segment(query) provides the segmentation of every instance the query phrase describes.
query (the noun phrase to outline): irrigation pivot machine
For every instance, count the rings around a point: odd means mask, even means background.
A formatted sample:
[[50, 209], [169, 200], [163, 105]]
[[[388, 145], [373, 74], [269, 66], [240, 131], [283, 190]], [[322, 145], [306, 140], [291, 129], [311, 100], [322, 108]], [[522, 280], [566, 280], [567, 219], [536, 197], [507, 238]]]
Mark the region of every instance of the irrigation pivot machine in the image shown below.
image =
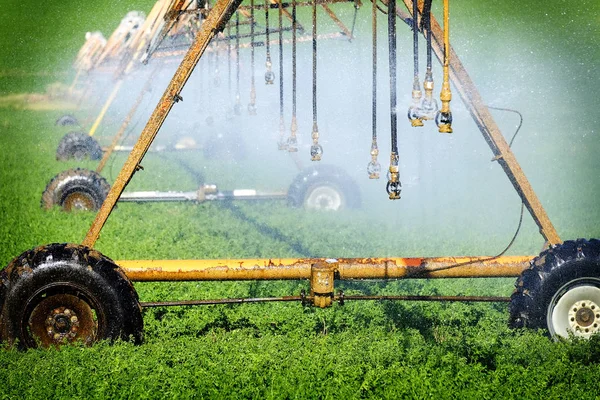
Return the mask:
[[[23, 348], [41, 346], [48, 347], [76, 341], [91, 343], [99, 340], [120, 338], [141, 341], [143, 333], [142, 307], [283, 301], [297, 301], [323, 308], [338, 302], [381, 299], [389, 300], [461, 301], [510, 302], [509, 324], [514, 327], [544, 328], [555, 339], [577, 336], [587, 338], [600, 331], [600, 241], [579, 239], [563, 242], [560, 238], [472, 81], [449, 44], [448, 15], [448, 0], [444, 0], [444, 25], [440, 25], [431, 14], [431, 0], [417, 3], [402, 0], [408, 12], [401, 10], [394, 0], [373, 1], [373, 15], [387, 12], [390, 68], [391, 150], [386, 189], [391, 200], [398, 199], [401, 193], [396, 136], [396, 66], [395, 61], [396, 19], [412, 24], [416, 44], [420, 32], [426, 37], [429, 52], [433, 51], [444, 67], [440, 110], [432, 99], [431, 52], [422, 92], [416, 71], [412, 105], [407, 115], [414, 127], [428, 120], [435, 120], [441, 133], [452, 133], [450, 80], [494, 154], [495, 161], [501, 166], [537, 225], [547, 247], [539, 256], [408, 258], [361, 258], [190, 260], [137, 260], [113, 261], [93, 248], [104, 225], [132, 176], [142, 168], [140, 164], [173, 106], [181, 99], [181, 91], [212, 40], [223, 31], [243, 0], [217, 0], [207, 13], [190, 46], [117, 177], [82, 243], [44, 245], [21, 254], [0, 272], [0, 339]], [[205, 280], [310, 280], [310, 291], [296, 296], [263, 298], [243, 298], [151, 303], [140, 302], [131, 281], [201, 281]], [[347, 295], [336, 291], [335, 282], [340, 280], [466, 278], [517, 277], [512, 297], [450, 296], [377, 296]], [[318, 161], [322, 154], [315, 112], [312, 132], [311, 159]], [[373, 178], [379, 177], [378, 149], [374, 134], [368, 173]], [[295, 16], [296, 1], [285, 3], [280, 0], [271, 0], [254, 8], [292, 9]], [[328, 4], [326, 0], [312, 0], [313, 20], [313, 48], [316, 49], [316, 8]], [[297, 151], [294, 129], [286, 144], [288, 151]]]

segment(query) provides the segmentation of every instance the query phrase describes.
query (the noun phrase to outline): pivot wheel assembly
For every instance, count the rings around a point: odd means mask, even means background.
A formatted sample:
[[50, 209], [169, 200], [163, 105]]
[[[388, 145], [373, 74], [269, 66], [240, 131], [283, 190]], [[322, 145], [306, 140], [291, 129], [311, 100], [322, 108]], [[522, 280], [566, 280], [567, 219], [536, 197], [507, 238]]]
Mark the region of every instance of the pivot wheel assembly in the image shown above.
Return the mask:
[[326, 210], [335, 211], [346, 207], [353, 208], [357, 208], [361, 206], [361, 200], [360, 191], [357, 185], [354, 181], [346, 172], [339, 168], [331, 165], [320, 165], [317, 167], [311, 167], [304, 170], [298, 174], [288, 189], [288, 203], [292, 206], [315, 210]]
[[59, 161], [65, 161], [71, 159], [81, 160], [88, 157], [91, 160], [97, 160], [102, 158], [102, 150], [98, 142], [94, 138], [83, 132], [78, 132], [74, 131], [67, 134], [62, 138], [57, 148], [56, 155], [56, 159]]
[[0, 314], [0, 339], [21, 348], [47, 347], [76, 342], [91, 344], [100, 340], [130, 339], [141, 341], [143, 323], [137, 293], [118, 266], [98, 252], [82, 246], [65, 244], [52, 244], [28, 251], [14, 260], [1, 273], [0, 300], [3, 304]]
[[41, 206], [45, 209], [50, 209], [55, 206], [59, 206], [65, 211], [91, 211], [98, 210], [108, 194], [110, 187], [106, 179], [94, 171], [79, 168], [68, 170], [60, 173], [51, 180], [46, 187], [42, 195]]
[[571, 334], [581, 337], [588, 338], [592, 335], [600, 331], [600, 278], [581, 278], [569, 282], [559, 290], [551, 300], [550, 304], [547, 311], [547, 323], [550, 334], [554, 337], [567, 337]]
[[560, 245], [545, 251], [532, 261], [530, 268], [525, 270], [517, 282], [515, 291], [511, 297], [510, 314], [510, 325], [514, 327], [526, 327], [547, 329], [550, 336], [556, 340], [568, 338], [572, 335], [578, 337], [587, 338], [600, 331], [600, 280], [598, 271], [600, 271], [600, 240], [594, 239], [589, 240], [579, 239], [575, 241], [567, 241]]
[[68, 114], [60, 117], [56, 120], [55, 124], [58, 126], [78, 126], [79, 124], [78, 120], [73, 116]]

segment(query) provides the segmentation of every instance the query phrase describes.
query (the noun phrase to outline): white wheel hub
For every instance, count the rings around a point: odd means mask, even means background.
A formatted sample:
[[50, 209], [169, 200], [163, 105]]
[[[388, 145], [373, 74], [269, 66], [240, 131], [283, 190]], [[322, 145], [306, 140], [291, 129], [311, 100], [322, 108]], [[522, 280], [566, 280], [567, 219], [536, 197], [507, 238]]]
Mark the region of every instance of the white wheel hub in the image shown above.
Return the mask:
[[[570, 334], [578, 337], [587, 338], [600, 331], [600, 287], [586, 283], [567, 289], [556, 302], [556, 295], [550, 303], [556, 305], [548, 311], [548, 327], [553, 337], [560, 336], [564, 338], [568, 338]], [[562, 289], [557, 292], [559, 296], [562, 291]]]
[[317, 186], [310, 191], [305, 200], [305, 207], [308, 209], [335, 211], [341, 208], [343, 203], [343, 198], [339, 191], [335, 188], [331, 186]]

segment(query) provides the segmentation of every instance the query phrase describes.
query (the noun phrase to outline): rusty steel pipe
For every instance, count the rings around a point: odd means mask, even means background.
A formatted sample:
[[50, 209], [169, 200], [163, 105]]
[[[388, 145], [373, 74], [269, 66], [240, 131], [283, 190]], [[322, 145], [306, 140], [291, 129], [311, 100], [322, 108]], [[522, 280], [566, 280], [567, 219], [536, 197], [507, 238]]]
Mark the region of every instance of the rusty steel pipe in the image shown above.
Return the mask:
[[227, 260], [126, 260], [116, 261], [131, 281], [205, 281], [228, 280], [289, 280], [310, 279], [312, 265], [323, 263], [330, 265], [334, 271], [336, 279], [395, 279], [418, 278], [478, 278], [501, 277], [518, 277], [523, 270], [527, 268], [534, 256], [505, 256], [492, 259], [484, 257], [399, 258], [309, 259], [249, 259]]
[[488, 296], [433, 296], [421, 295], [423, 296], [415, 295], [342, 295], [335, 296], [334, 301], [342, 301], [340, 302], [349, 301], [365, 300], [384, 301], [430, 301], [443, 302], [447, 301], [460, 302], [510, 302], [510, 297]]
[[[510, 302], [510, 297], [486, 296], [428, 296], [424, 295], [420, 296], [414, 295], [345, 295], [341, 293], [332, 298], [333, 302], [339, 302], [342, 306], [345, 301], [423, 301], [444, 302], [448, 301], [459, 302]], [[313, 299], [311, 296], [285, 296], [281, 297], [255, 298], [230, 298], [220, 299], [192, 300], [153, 302], [139, 302], [142, 308], [168, 307], [177, 306], [191, 306], [208, 305], [231, 304], [265, 303], [268, 302], [303, 302], [307, 304], [312, 303]]]
[[164, 307], [173, 306], [191, 306], [206, 305], [229, 304], [263, 303], [268, 302], [282, 302], [303, 301], [307, 299], [307, 297], [297, 296], [285, 296], [281, 297], [257, 298], [232, 298], [218, 299], [196, 300], [171, 301], [157, 302], [140, 302], [140, 306], [144, 308]]

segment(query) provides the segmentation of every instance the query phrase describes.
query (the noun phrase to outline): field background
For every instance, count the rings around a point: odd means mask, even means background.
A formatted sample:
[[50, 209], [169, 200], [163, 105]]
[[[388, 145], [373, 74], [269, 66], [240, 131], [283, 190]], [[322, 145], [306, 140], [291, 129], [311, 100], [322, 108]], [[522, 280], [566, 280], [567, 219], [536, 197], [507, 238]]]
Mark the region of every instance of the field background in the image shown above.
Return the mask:
[[[164, 398], [211, 397], [252, 398], [598, 398], [600, 342], [553, 343], [540, 332], [508, 330], [506, 304], [363, 303], [314, 310], [297, 304], [282, 304], [155, 309], [145, 311], [145, 343], [138, 347], [125, 343], [44, 351], [0, 352], [0, 398]], [[161, 258], [326, 257], [492, 255], [500, 253], [515, 231], [519, 216], [519, 201], [457, 97], [453, 101], [455, 135], [442, 138], [431, 125], [416, 133], [401, 119], [400, 143], [404, 188], [401, 202], [386, 201], [382, 183], [364, 179], [370, 141], [370, 7], [365, 4], [358, 14], [356, 41], [321, 44], [320, 124], [326, 159], [344, 166], [359, 184], [363, 195], [363, 208], [331, 214], [289, 209], [282, 202], [120, 205], [105, 227], [97, 249], [113, 259]], [[600, 237], [600, 143], [598, 139], [600, 4], [596, 1], [569, 2], [505, 1], [500, 4], [456, 0], [452, 2], [452, 43], [489, 105], [514, 108], [524, 114], [524, 125], [513, 146], [516, 154], [562, 239]], [[94, 216], [41, 210], [38, 203], [45, 185], [56, 173], [77, 166], [95, 168], [95, 161], [60, 163], [55, 160], [56, 144], [67, 131], [53, 122], [67, 111], [84, 118], [95, 113], [104, 93], [98, 89], [79, 111], [56, 109], [30, 110], [18, 101], [0, 107], [0, 266], [29, 248], [49, 242], [81, 242]], [[87, 31], [100, 30], [108, 37], [128, 10], [150, 11], [152, 1], [112, 2], [38, 2], [5, 0], [0, 10], [0, 96], [41, 92], [54, 82], [70, 83], [75, 73], [69, 67]], [[268, 97], [262, 84], [263, 51], [256, 53], [260, 123], [244, 116], [235, 127], [243, 132], [248, 154], [246, 160], [207, 160], [197, 154], [149, 154], [130, 186], [136, 189], [193, 190], [200, 182], [217, 183], [224, 189], [247, 188], [285, 190], [295, 169], [287, 156], [274, 151], [277, 128], [277, 102]], [[297, 295], [307, 282], [135, 284], [142, 301], [228, 297]], [[515, 280], [476, 280], [349, 283], [336, 285], [348, 293], [510, 295]], [[174, 109], [162, 133], [168, 143], [191, 131], [206, 131], [205, 115], [218, 113], [220, 104], [207, 111], [201, 89], [209, 87], [210, 73], [195, 73], [183, 94], [185, 101]], [[412, 81], [410, 33], [399, 26], [400, 104], [408, 106]], [[543, 242], [528, 214], [510, 254], [537, 254]], [[173, 68], [167, 65], [131, 127], [130, 140], [140, 131]], [[124, 95], [112, 110], [98, 135], [104, 143], [115, 132], [132, 99]], [[299, 108], [302, 135], [310, 129], [309, 73], [300, 77]], [[382, 89], [380, 106], [381, 164], [387, 167], [386, 93]], [[493, 112], [506, 137], [510, 137], [519, 122], [515, 115]], [[381, 82], [385, 86], [385, 18], [380, 18]], [[103, 174], [112, 182], [125, 156], [119, 154]], [[344, 5], [339, 11], [346, 22], [352, 19], [352, 5]], [[134, 93], [144, 82], [131, 78], [127, 93]], [[300, 49], [302, 72], [310, 62], [305, 48]], [[248, 74], [243, 81], [243, 104], [247, 103]], [[436, 65], [436, 92], [442, 82]], [[226, 127], [218, 115], [217, 128]]]

